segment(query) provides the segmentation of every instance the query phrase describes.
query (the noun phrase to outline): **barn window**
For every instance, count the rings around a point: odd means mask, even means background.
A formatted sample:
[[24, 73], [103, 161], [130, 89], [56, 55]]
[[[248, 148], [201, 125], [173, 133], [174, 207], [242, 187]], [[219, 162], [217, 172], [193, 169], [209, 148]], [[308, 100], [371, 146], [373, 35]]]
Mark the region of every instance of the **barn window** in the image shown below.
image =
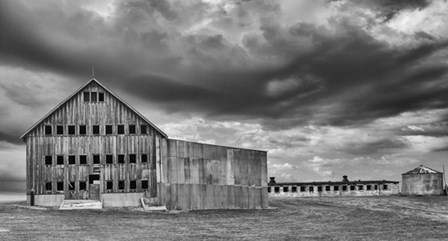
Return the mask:
[[120, 190], [124, 190], [125, 188], [125, 181], [118, 181], [118, 189]]
[[280, 191], [280, 187], [276, 186], [275, 188], [274, 186], [274, 191], [275, 193], [279, 193]]
[[69, 186], [68, 184], [69, 190], [73, 191], [74, 189], [75, 191], [75, 182], [69, 182]]
[[148, 161], [147, 154], [142, 154], [141, 157], [141, 162], [143, 163], [147, 163]]
[[300, 188], [300, 192], [305, 192], [306, 191], [306, 187], [305, 186], [301, 186]]
[[98, 98], [99, 102], [104, 102], [104, 93], [100, 92], [98, 94]]
[[58, 155], [57, 158], [57, 165], [64, 165], [64, 156], [60, 155]]
[[118, 125], [117, 128], [117, 134], [124, 134], [125, 130], [124, 132], [124, 125]]
[[129, 125], [129, 134], [135, 134], [136, 132], [136, 126], [134, 125]]
[[106, 155], [106, 164], [113, 164], [113, 155]]
[[325, 186], [325, 191], [331, 191], [331, 186]]
[[142, 179], [141, 184], [142, 189], [148, 189], [148, 180], [143, 180]]
[[80, 160], [80, 165], [86, 165], [87, 163], [87, 156], [85, 155], [81, 155], [79, 156]]
[[309, 187], [309, 192], [314, 192], [314, 187], [312, 186]]
[[96, 135], [100, 134], [100, 126], [98, 125], [93, 125], [92, 128], [93, 126], [92, 132], [95, 136]]
[[100, 164], [100, 155], [93, 155], [93, 164]]
[[140, 128], [140, 133], [143, 134], [147, 134], [147, 126], [145, 125], [141, 125]]
[[366, 186], [366, 190], [371, 190], [371, 185], [369, 184], [367, 185]]
[[80, 181], [79, 184], [79, 190], [86, 190], [86, 182], [84, 181]]
[[289, 187], [288, 186], [284, 186], [283, 188], [283, 192], [289, 192]]
[[79, 128], [79, 134], [82, 135], [86, 135], [86, 125], [80, 125]]
[[350, 188], [351, 191], [354, 191], [355, 189], [355, 185], [351, 185]]
[[84, 92], [83, 94], [84, 98], [84, 102], [89, 102], [90, 100], [90, 93], [88, 92]]
[[76, 160], [74, 155], [70, 155], [68, 158], [69, 165], [73, 165], [76, 164]]
[[359, 185], [358, 188], [358, 190], [362, 191], [364, 187], [363, 185]]
[[45, 156], [45, 165], [52, 165], [52, 156]]
[[48, 191], [52, 191], [52, 183], [50, 182], [46, 182], [45, 186], [45, 190]]
[[91, 92], [91, 102], [97, 102], [97, 92]]
[[318, 192], [322, 192], [322, 186], [318, 186]]
[[57, 191], [63, 191], [64, 189], [64, 183], [62, 182], [57, 182]]
[[105, 132], [106, 130], [106, 134], [113, 134], [113, 126], [111, 125], [106, 125]]
[[386, 184], [383, 185], [383, 190], [387, 190], [388, 189], [388, 185]]
[[64, 133], [64, 129], [62, 125], [57, 125], [57, 135], [63, 135]]
[[137, 187], [136, 180], [131, 180], [130, 183], [130, 189], [133, 190], [137, 189]]
[[71, 135], [75, 135], [75, 125], [69, 125], [68, 128], [68, 134]]
[[335, 191], [339, 191], [339, 186], [333, 186], [333, 190]]
[[119, 155], [118, 156], [118, 163], [125, 163], [125, 156], [121, 154]]
[[292, 190], [290, 190], [294, 193], [298, 192], [297, 191], [297, 186], [292, 186]]
[[46, 125], [45, 128], [45, 135], [52, 135], [52, 126], [50, 125]]
[[347, 191], [347, 186], [345, 185], [343, 186], [342, 187], [342, 191]]
[[378, 190], [378, 185], [374, 185], [374, 190]]
[[136, 155], [134, 154], [130, 154], [129, 157], [129, 163], [136, 163]]
[[106, 190], [112, 190], [113, 188], [113, 181], [107, 181], [106, 184]]
[[[271, 187], [268, 187], [268, 193], [271, 193]], [[142, 182], [142, 186], [143, 186], [143, 180]], [[142, 187], [142, 188], [143, 188], [144, 187]]]

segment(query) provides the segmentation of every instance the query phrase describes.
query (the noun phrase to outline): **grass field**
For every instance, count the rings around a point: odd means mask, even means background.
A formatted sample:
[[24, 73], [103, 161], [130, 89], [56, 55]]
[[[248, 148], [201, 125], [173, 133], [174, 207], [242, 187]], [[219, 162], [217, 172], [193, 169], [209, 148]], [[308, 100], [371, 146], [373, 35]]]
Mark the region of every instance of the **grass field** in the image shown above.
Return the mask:
[[147, 213], [133, 209], [78, 210], [74, 211], [44, 210], [36, 210], [23, 207], [23, 203], [0, 203], [0, 240], [448, 240], [448, 197], [355, 197], [284, 199], [271, 199], [270, 210], [218, 210], [165, 213]]

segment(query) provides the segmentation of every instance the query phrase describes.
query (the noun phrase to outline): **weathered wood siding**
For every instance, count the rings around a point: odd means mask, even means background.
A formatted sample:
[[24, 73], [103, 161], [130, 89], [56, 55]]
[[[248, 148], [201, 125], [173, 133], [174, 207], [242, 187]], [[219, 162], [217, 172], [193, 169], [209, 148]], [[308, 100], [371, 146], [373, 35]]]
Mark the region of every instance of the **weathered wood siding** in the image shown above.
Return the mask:
[[162, 161], [159, 168], [161, 176], [159, 182], [159, 201], [169, 209], [222, 209], [241, 208], [245, 209], [264, 208], [268, 207], [267, 176], [267, 165], [266, 152], [188, 142], [176, 140], [162, 139]]
[[[159, 132], [119, 100], [93, 81], [81, 91], [66, 102], [38, 125], [25, 137], [27, 146], [27, 194], [34, 188], [35, 194], [58, 193], [56, 186], [58, 181], [64, 181], [64, 191], [66, 198], [88, 198], [89, 187], [88, 182], [89, 174], [93, 172], [93, 154], [100, 155], [101, 164], [100, 169], [101, 193], [106, 192], [105, 181], [110, 180], [114, 182], [112, 192], [118, 192], [118, 180], [124, 180], [126, 184], [124, 192], [130, 192], [128, 183], [132, 180], [137, 180], [137, 187], [136, 192], [147, 192], [148, 196], [156, 197], [157, 193], [156, 172], [156, 162], [160, 162], [159, 142], [162, 136]], [[104, 93], [104, 102], [83, 102], [83, 91], [95, 91]], [[126, 160], [125, 164], [117, 164], [117, 154], [124, 154]], [[56, 125], [64, 125], [64, 135], [56, 135]], [[79, 125], [87, 125], [87, 135], [79, 135]], [[100, 135], [92, 135], [92, 125], [100, 125]], [[76, 165], [68, 165], [68, 155], [76, 155]], [[56, 159], [57, 155], [64, 155], [64, 165], [56, 165]], [[113, 134], [105, 135], [105, 125], [113, 125]], [[80, 165], [79, 155], [87, 155], [87, 165]], [[79, 191], [79, 181], [87, 181], [86, 191]], [[52, 156], [53, 165], [45, 165], [45, 155]], [[129, 124], [136, 124], [136, 134], [129, 134]], [[45, 125], [52, 125], [52, 135], [45, 135]], [[68, 135], [68, 125], [75, 125], [75, 135]], [[129, 163], [129, 154], [136, 154], [137, 163]], [[117, 127], [124, 124], [125, 134], [117, 134]], [[148, 189], [142, 190], [141, 185], [141, 180], [148, 180]], [[68, 182], [76, 182], [75, 190], [68, 191]], [[140, 134], [140, 125], [147, 125], [147, 134]], [[113, 164], [106, 164], [106, 155], [113, 155]], [[45, 182], [52, 182], [52, 191], [45, 191]], [[141, 163], [141, 154], [146, 154], [148, 158], [148, 163]]]

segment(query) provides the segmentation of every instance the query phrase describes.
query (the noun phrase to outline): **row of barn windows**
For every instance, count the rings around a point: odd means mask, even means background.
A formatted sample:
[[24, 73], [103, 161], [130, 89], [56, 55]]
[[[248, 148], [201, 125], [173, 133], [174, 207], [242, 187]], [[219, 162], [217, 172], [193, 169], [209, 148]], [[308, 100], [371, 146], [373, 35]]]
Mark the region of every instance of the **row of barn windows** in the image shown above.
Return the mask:
[[[342, 191], [348, 191], [348, 187], [351, 191], [363, 191], [364, 189], [364, 185], [354, 185], [346, 186], [348, 185], [343, 185], [342, 187]], [[298, 192], [298, 187], [296, 186], [282, 186], [283, 192]], [[380, 185], [376, 185], [368, 184], [366, 185], [365, 186], [365, 190], [369, 191], [372, 190], [378, 190], [379, 186]], [[325, 186], [325, 191], [331, 191], [331, 187], [333, 187], [333, 191], [338, 191], [340, 190], [340, 186]], [[304, 186], [300, 186], [300, 192], [306, 192], [308, 187]], [[275, 193], [279, 193], [280, 192], [280, 188], [281, 187], [277, 186], [273, 188]], [[383, 191], [388, 189], [388, 185], [383, 183], [382, 187]], [[317, 190], [318, 192], [322, 192], [323, 190], [323, 186], [317, 186]], [[314, 186], [309, 186], [308, 189], [309, 192], [314, 192]], [[271, 187], [268, 187], [268, 191], [270, 194], [271, 190]]]
[[88, 91], [83, 92], [84, 102], [104, 102], [104, 93], [102, 92]]
[[[56, 125], [56, 135], [63, 135], [66, 133], [69, 135], [76, 135], [77, 132], [79, 136], [80, 135], [87, 135], [87, 125], [78, 125], [78, 128], [76, 128], [76, 125], [67, 125], [67, 128], [63, 125]], [[114, 128], [114, 125], [105, 125], [104, 132], [107, 135], [111, 135], [115, 133], [114, 130], [116, 128], [116, 134], [125, 134], [125, 125], [118, 125]], [[94, 135], [100, 135], [101, 133], [100, 129], [100, 125], [92, 125], [90, 133]], [[137, 129], [135, 124], [129, 124], [128, 127], [128, 134], [137, 134]], [[45, 135], [53, 135], [53, 125], [45, 125]], [[148, 130], [147, 125], [140, 125], [140, 134], [148, 134]]]
[[[118, 164], [123, 164], [127, 161], [130, 163], [137, 163], [137, 154], [129, 154], [126, 161], [126, 155], [122, 154], [118, 154], [116, 159]], [[104, 160], [105, 164], [114, 164], [114, 155], [110, 154], [106, 154]], [[101, 164], [101, 155], [97, 154], [92, 154], [92, 160], [93, 164]], [[65, 163], [64, 159], [64, 155], [56, 155], [56, 165], [64, 165]], [[79, 155], [78, 157], [79, 161], [79, 165], [87, 165], [87, 155]], [[76, 165], [76, 155], [68, 155], [68, 165]], [[45, 158], [45, 165], [53, 165], [53, 156], [47, 155]], [[148, 163], [148, 154], [140, 154], [140, 163]]]
[[[136, 190], [137, 188], [137, 182], [136, 180], [133, 180], [129, 181], [129, 189], [132, 190]], [[56, 191], [64, 191], [64, 182], [56, 182]], [[117, 188], [119, 190], [125, 190], [125, 186], [126, 182], [123, 180], [117, 182], [118, 185]], [[71, 191], [75, 191], [76, 189], [76, 185], [75, 187], [76, 182], [68, 182], [68, 190]], [[111, 181], [106, 181], [106, 190], [110, 191], [113, 190], [113, 181], [109, 180]], [[81, 191], [86, 189], [86, 181], [79, 181], [78, 183], [80, 192]], [[148, 180], [141, 180], [141, 189], [148, 189]], [[52, 186], [53, 188], [52, 182], [46, 182], [45, 185], [45, 190], [48, 191], [52, 191]]]

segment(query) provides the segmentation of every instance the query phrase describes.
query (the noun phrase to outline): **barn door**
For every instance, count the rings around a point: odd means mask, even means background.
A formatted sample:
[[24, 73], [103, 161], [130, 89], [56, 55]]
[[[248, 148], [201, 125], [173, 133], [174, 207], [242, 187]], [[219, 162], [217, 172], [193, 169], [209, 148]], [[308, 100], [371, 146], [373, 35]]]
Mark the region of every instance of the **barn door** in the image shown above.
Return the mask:
[[90, 174], [89, 177], [89, 199], [95, 200], [99, 200], [100, 198], [100, 177], [99, 173], [97, 174]]

